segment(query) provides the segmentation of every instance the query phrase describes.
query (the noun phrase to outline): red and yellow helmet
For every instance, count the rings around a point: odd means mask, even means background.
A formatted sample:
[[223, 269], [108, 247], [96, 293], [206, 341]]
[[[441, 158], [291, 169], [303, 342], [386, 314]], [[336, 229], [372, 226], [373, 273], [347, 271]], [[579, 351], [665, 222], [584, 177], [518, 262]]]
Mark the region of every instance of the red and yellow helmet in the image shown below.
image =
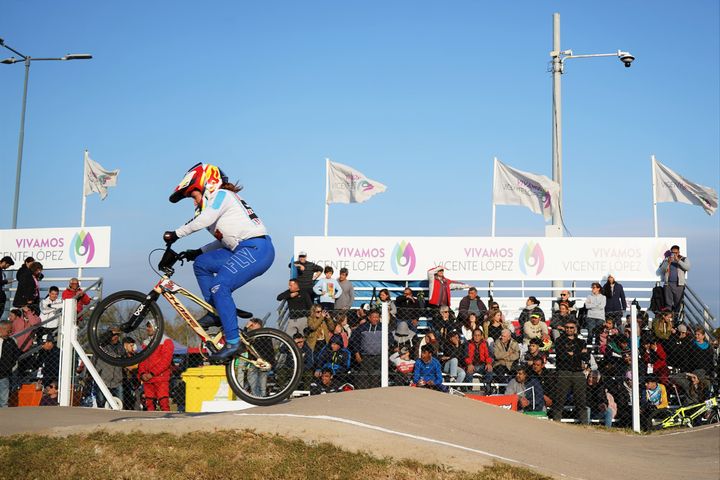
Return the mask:
[[189, 169], [185, 176], [175, 189], [169, 198], [170, 203], [176, 203], [182, 199], [189, 197], [193, 191], [199, 191], [203, 196], [206, 192], [211, 193], [219, 189], [222, 184], [228, 182], [228, 179], [219, 167], [209, 164], [198, 163]]

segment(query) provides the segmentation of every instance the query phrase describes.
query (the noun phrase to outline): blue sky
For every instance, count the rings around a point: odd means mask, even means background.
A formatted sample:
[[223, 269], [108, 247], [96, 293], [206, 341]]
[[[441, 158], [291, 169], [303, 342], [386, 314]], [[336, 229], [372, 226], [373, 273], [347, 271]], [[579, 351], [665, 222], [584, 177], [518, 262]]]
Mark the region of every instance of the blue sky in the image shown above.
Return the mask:
[[[576, 236], [652, 236], [650, 154], [691, 180], [719, 189], [720, 167], [720, 15], [717, 1], [671, 2], [480, 2], [476, 1], [258, 2], [114, 2], [9, 0], [3, 3], [1, 37], [20, 52], [37, 57], [89, 52], [93, 61], [37, 62], [31, 67], [19, 220], [19, 228], [77, 226], [80, 220], [83, 149], [106, 168], [121, 168], [118, 185], [102, 203], [97, 195], [88, 198], [87, 224], [113, 227], [112, 267], [91, 272], [105, 277], [108, 291], [124, 288], [147, 290], [153, 281], [145, 259], [164, 231], [181, 225], [192, 213], [190, 202], [171, 205], [166, 198], [185, 170], [198, 161], [214, 162], [245, 186], [244, 195], [269, 227], [279, 254], [271, 271], [236, 294], [237, 302], [264, 313], [275, 305], [274, 297], [285, 285], [293, 235], [322, 235], [325, 156], [354, 167], [389, 186], [387, 192], [362, 205], [332, 205], [330, 211], [330, 235], [490, 235], [492, 156], [517, 168], [551, 176], [551, 76], [547, 71], [552, 41], [552, 12], [562, 14], [562, 47], [578, 54], [628, 50], [638, 58], [629, 70], [615, 58], [570, 60], [563, 76], [564, 161], [564, 208], [567, 227]], [[717, 313], [720, 260], [720, 214], [709, 218], [701, 208], [678, 204], [659, 205], [660, 235], [688, 237], [688, 253], [694, 265], [690, 281]], [[0, 228], [10, 228], [23, 66], [0, 64], [0, 156], [5, 187], [0, 190]], [[544, 235], [543, 218], [521, 207], [498, 207], [497, 235]], [[210, 238], [202, 232], [180, 242], [181, 249], [197, 246]], [[194, 286], [189, 268], [177, 277]]]

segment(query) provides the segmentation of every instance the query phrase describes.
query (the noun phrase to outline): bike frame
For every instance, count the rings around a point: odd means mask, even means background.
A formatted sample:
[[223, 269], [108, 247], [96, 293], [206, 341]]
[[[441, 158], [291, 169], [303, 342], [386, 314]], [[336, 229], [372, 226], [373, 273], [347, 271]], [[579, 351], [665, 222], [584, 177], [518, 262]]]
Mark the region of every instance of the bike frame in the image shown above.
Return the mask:
[[[177, 297], [177, 295], [182, 295], [210, 313], [218, 315], [214, 307], [190, 291], [176, 283], [167, 274], [162, 276], [152, 291], [165, 298], [192, 330], [202, 339], [204, 343], [212, 345], [217, 351], [223, 347], [221, 341], [224, 335], [222, 331], [218, 332], [215, 336], [211, 336], [197, 321], [191, 313]], [[235, 360], [240, 360], [253, 365], [259, 369], [265, 371], [270, 369], [271, 364], [260, 357], [247, 340], [241, 330], [240, 333], [240, 340], [244, 345], [257, 359], [253, 360], [244, 356], [238, 356]]]
[[[702, 415], [711, 410], [718, 407], [718, 397], [713, 397], [701, 403], [679, 408], [670, 416], [661, 422], [660, 425], [663, 429], [686, 425], [687, 426], [692, 427], [695, 420]], [[688, 412], [693, 412], [689, 414]]]

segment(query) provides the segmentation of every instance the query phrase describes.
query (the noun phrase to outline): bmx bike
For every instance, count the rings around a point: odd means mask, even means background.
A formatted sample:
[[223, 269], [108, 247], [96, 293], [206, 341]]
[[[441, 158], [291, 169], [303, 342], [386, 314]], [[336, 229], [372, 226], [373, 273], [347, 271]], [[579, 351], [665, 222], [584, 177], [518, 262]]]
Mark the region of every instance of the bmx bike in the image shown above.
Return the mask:
[[[137, 364], [148, 358], [163, 340], [164, 320], [162, 312], [157, 302], [160, 297], [165, 298], [176, 312], [201, 339], [204, 347], [212, 353], [219, 351], [225, 342], [222, 331], [212, 335], [205, 330], [178, 297], [183, 296], [214, 316], [217, 312], [213, 306], [176, 283], [171, 278], [175, 272], [174, 266], [178, 261], [183, 262], [185, 257], [167, 246], [158, 265], [160, 279], [149, 293], [127, 290], [114, 293], [104, 298], [94, 310], [88, 325], [88, 341], [95, 355], [108, 364], [125, 367]], [[265, 406], [276, 404], [288, 398], [296, 388], [301, 379], [303, 364], [301, 353], [291, 338], [284, 332], [271, 328], [261, 328], [251, 331], [240, 331], [241, 350], [226, 366], [226, 376], [232, 391], [241, 399], [254, 405]], [[118, 331], [134, 340], [137, 347], [133, 349], [125, 349], [122, 344], [111, 344], [113, 333]], [[253, 317], [251, 313], [237, 310], [238, 316], [245, 318]]]
[[713, 424], [720, 423], [720, 408], [719, 404], [720, 397], [713, 397], [701, 403], [677, 408], [665, 418], [656, 418], [651, 420], [651, 427], [656, 430], [685, 426], [690, 428], [708, 424]]

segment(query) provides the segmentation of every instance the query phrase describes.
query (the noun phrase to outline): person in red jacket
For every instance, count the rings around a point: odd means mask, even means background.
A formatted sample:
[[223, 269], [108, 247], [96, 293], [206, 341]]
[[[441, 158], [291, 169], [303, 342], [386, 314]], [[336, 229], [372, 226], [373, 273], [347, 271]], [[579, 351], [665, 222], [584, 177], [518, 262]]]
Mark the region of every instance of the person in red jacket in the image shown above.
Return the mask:
[[430, 307], [438, 308], [441, 306], [450, 306], [451, 296], [451, 290], [467, 289], [471, 286], [450, 279], [444, 276], [444, 267], [440, 266], [436, 266], [428, 270], [429, 297], [428, 302]]
[[63, 292], [62, 297], [63, 300], [70, 299], [74, 297], [77, 301], [77, 312], [79, 315], [83, 308], [91, 302], [91, 298], [80, 288], [80, 284], [78, 278], [71, 278], [69, 285]]
[[[169, 337], [163, 336], [163, 340], [153, 353], [145, 360], [138, 365], [138, 375], [143, 384], [146, 408], [149, 411], [154, 411], [156, 402], [162, 411], [169, 411], [169, 395], [170, 397], [169, 387], [174, 346], [173, 341]], [[155, 333], [155, 327], [151, 322], [147, 322], [146, 326], [148, 338], [151, 338]]]
[[493, 359], [490, 353], [486, 342], [484, 336], [483, 330], [479, 329], [475, 329], [472, 334], [472, 341], [468, 343], [467, 350], [467, 354], [465, 361], [467, 375], [471, 376], [475, 373], [482, 375], [489, 389], [493, 376]]

